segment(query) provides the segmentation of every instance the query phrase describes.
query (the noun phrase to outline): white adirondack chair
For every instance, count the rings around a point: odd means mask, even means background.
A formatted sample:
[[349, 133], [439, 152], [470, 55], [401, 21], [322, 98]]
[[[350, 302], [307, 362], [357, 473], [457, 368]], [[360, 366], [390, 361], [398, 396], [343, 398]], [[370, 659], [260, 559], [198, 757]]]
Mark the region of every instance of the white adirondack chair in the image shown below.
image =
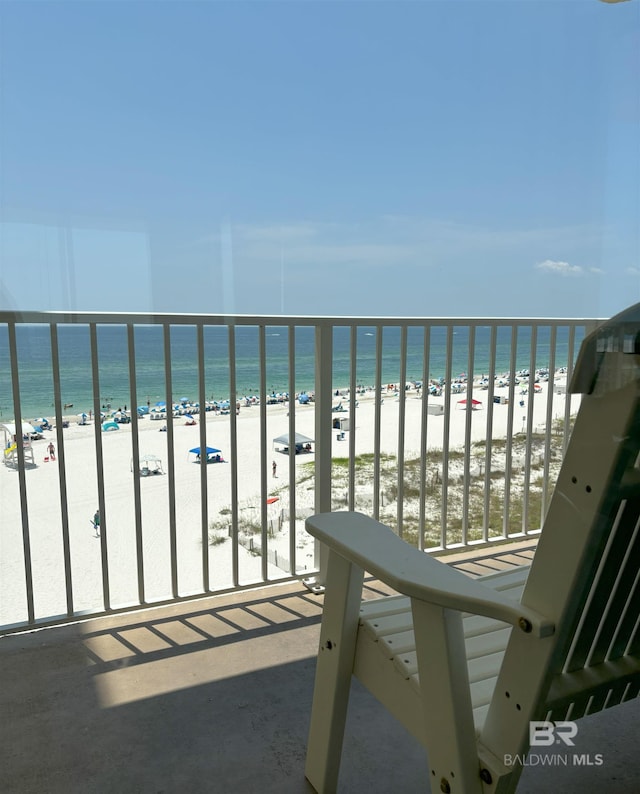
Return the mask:
[[[522, 767], [521, 758], [530, 750], [531, 722], [572, 721], [637, 696], [640, 686], [640, 303], [603, 325], [583, 342], [570, 390], [584, 394], [531, 567], [475, 580], [403, 542], [391, 529], [359, 513], [340, 512], [316, 515], [306, 521], [308, 531], [329, 547], [325, 596], [305, 773], [317, 792], [336, 791], [351, 677], [353, 673], [424, 744], [428, 755], [431, 792], [503, 792], [515, 790]], [[364, 570], [402, 594], [360, 604]]]

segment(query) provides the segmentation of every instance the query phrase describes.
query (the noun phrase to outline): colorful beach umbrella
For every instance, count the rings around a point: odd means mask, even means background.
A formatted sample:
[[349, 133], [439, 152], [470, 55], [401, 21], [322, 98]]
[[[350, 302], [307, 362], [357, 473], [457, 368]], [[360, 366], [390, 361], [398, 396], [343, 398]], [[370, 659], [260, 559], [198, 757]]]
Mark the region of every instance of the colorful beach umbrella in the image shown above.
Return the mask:
[[[474, 399], [470, 400], [472, 408], [478, 407], [476, 406], [482, 405], [481, 401]], [[458, 405], [459, 404], [467, 405], [468, 401], [466, 398], [458, 401]]]

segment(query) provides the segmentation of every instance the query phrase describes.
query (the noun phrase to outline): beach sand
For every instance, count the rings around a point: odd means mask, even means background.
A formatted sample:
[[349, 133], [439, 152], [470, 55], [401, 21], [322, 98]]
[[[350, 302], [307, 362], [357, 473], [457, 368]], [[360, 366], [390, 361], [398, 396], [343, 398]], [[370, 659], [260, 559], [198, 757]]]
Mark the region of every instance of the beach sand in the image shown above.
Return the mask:
[[[231, 417], [209, 412], [195, 416], [199, 424], [187, 426], [183, 417], [173, 419], [175, 457], [171, 474], [167, 452], [167, 433], [159, 432], [165, 421], [139, 420], [139, 455], [154, 454], [161, 459], [166, 473], [140, 478], [142, 543], [144, 555], [144, 595], [147, 603], [172, 597], [172, 588], [169, 484], [175, 480], [177, 591], [182, 597], [201, 592], [203, 560], [201, 486], [201, 468], [189, 450], [200, 445], [200, 421], [205, 418], [207, 445], [221, 449], [225, 462], [206, 465], [208, 520], [222, 527], [230, 518], [232, 475], [230, 452]], [[105, 507], [101, 537], [96, 537], [91, 521], [98, 505], [95, 426], [73, 423], [63, 431], [71, 571], [74, 611], [90, 613], [103, 608], [103, 554], [108, 563], [110, 605], [115, 608], [139, 603], [131, 425], [121, 425], [119, 430], [99, 433], [103, 459]], [[281, 510], [288, 507], [289, 456], [273, 450], [273, 439], [289, 431], [288, 404], [267, 405], [266, 445], [261, 450], [260, 407], [243, 407], [237, 417], [237, 457], [239, 513], [242, 521], [259, 522], [263, 496], [278, 495], [278, 501], [268, 507], [268, 519], [273, 523], [275, 536], [269, 538], [268, 548], [286, 560], [290, 555], [289, 522], [285, 521], [281, 531], [277, 531]], [[29, 537], [36, 617], [48, 618], [66, 613], [64, 545], [59, 470], [60, 460], [45, 462], [49, 440], [57, 444], [55, 431], [47, 431], [43, 440], [33, 441], [35, 466], [25, 468]], [[4, 464], [0, 468], [1, 533], [0, 538], [0, 625], [9, 625], [26, 620], [25, 570], [18, 470]], [[483, 404], [471, 412], [458, 403], [465, 395], [451, 395], [449, 444], [453, 448], [464, 446], [468, 417], [472, 441], [487, 438], [487, 414], [492, 413], [494, 439], [507, 436], [508, 404], [487, 404], [487, 392], [475, 391], [473, 396]], [[350, 418], [357, 454], [375, 452], [375, 400], [372, 392], [359, 396], [355, 416]], [[211, 590], [233, 587], [232, 544], [228, 539], [207, 547]], [[408, 391], [405, 400], [404, 458], [420, 457], [422, 401], [415, 391]], [[400, 400], [393, 392], [382, 394], [380, 452], [397, 455]], [[566, 395], [549, 392], [545, 383], [533, 399], [532, 430], [541, 431], [546, 423], [548, 399], [552, 399], [552, 419], [564, 417]], [[297, 572], [314, 569], [314, 545], [298, 519], [295, 539]], [[262, 558], [240, 546], [238, 556], [240, 585], [261, 581]], [[312, 438], [315, 433], [315, 405], [294, 403], [296, 431]], [[313, 511], [313, 481], [307, 480], [296, 487], [296, 513], [299, 518]], [[427, 448], [442, 449], [445, 415], [428, 415]], [[528, 414], [529, 396], [521, 396], [517, 386], [513, 414], [513, 433], [522, 432]], [[332, 431], [333, 456], [348, 456], [349, 431], [341, 441]], [[293, 456], [296, 472], [315, 459], [313, 453]], [[266, 573], [271, 580], [288, 575], [270, 562]], [[266, 495], [261, 492], [261, 460], [265, 464]], [[444, 404], [444, 397], [430, 397], [430, 404]], [[498, 388], [494, 394], [507, 396], [507, 388]], [[277, 477], [271, 476], [273, 460], [277, 462]], [[572, 412], [577, 411], [578, 397], [572, 398]], [[224, 528], [214, 533], [224, 539]]]

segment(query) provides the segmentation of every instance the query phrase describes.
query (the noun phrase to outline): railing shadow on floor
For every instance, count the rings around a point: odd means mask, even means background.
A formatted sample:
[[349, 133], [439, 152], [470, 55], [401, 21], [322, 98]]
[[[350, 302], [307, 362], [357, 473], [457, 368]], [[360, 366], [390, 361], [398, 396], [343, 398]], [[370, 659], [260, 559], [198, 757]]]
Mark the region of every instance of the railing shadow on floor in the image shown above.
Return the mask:
[[[2, 679], [0, 745], [3, 749], [2, 789], [13, 794], [39, 793], [58, 794], [125, 792], [250, 792], [308, 794], [311, 790], [303, 775], [322, 601], [295, 582], [263, 589], [102, 618], [0, 639], [0, 675]], [[340, 792], [425, 791], [428, 778], [427, 759], [419, 743], [356, 682], [352, 689]], [[581, 721], [579, 753], [603, 754], [604, 765], [546, 769], [527, 767], [520, 782], [519, 794], [559, 790], [574, 793], [597, 790], [636, 794], [640, 773], [634, 730], [640, 705], [637, 700]], [[507, 554], [515, 563], [526, 550], [513, 554], [496, 549], [482, 558], [483, 564], [494, 565]], [[366, 597], [378, 597], [386, 589], [369, 577], [365, 583]]]

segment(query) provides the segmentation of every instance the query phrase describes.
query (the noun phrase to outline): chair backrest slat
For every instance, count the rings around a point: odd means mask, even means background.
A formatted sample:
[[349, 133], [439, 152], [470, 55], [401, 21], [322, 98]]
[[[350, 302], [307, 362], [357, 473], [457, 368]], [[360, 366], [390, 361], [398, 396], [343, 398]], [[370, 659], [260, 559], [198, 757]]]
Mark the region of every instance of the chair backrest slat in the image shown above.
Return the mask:
[[616, 658], [626, 652], [626, 643], [612, 648], [612, 639], [628, 606], [637, 608], [637, 603], [628, 602], [637, 577], [640, 548], [640, 534], [637, 530], [640, 513], [640, 499], [622, 501], [611, 535], [598, 569], [595, 573], [585, 609], [565, 665], [565, 671], [574, 671], [587, 666], [601, 664], [605, 659]]
[[[630, 638], [627, 650], [627, 655], [640, 656], [640, 617], [636, 614], [630, 613], [628, 617], [630, 623], [635, 620], [635, 626]], [[636, 603], [640, 602], [640, 598], [636, 598]]]
[[613, 638], [608, 658], [618, 658], [623, 654], [640, 656], [640, 648], [638, 628], [640, 617], [640, 575], [636, 572], [636, 580], [630, 594], [627, 607], [616, 628]]

